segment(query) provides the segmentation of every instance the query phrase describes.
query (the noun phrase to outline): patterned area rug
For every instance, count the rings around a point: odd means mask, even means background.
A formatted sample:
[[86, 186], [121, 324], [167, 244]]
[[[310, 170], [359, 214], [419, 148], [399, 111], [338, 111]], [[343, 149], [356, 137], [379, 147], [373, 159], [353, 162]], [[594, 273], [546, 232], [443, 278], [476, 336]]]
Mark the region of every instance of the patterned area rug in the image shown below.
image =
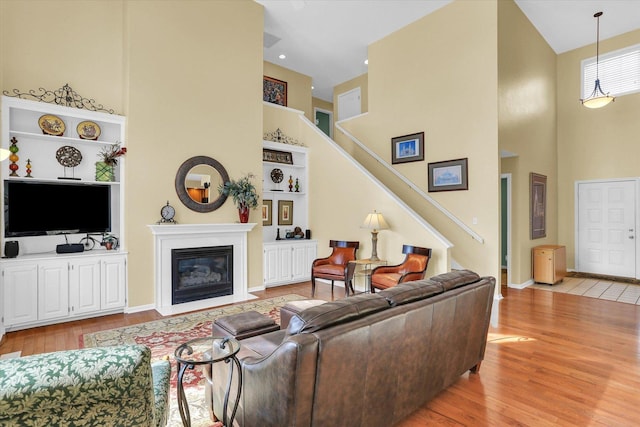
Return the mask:
[[605, 279], [578, 277], [565, 277], [563, 281], [554, 285], [536, 284], [529, 286], [532, 288], [583, 296], [626, 303], [640, 305], [640, 285]]
[[[172, 364], [171, 393], [171, 412], [168, 426], [173, 427], [182, 426], [176, 398], [177, 369], [174, 357], [174, 351], [181, 344], [192, 339], [211, 335], [211, 329], [212, 323], [216, 318], [229, 315], [252, 310], [268, 315], [279, 323], [279, 308], [291, 301], [308, 299], [299, 295], [292, 294], [288, 295], [203, 311], [139, 324], [130, 326], [86, 334], [81, 339], [80, 346], [89, 347], [106, 346], [120, 344], [144, 344], [152, 350], [152, 359], [157, 360], [168, 357]], [[183, 382], [189, 405], [192, 427], [205, 427], [214, 426], [209, 417], [208, 410], [204, 403], [204, 378], [199, 367], [192, 370], [185, 371]]]

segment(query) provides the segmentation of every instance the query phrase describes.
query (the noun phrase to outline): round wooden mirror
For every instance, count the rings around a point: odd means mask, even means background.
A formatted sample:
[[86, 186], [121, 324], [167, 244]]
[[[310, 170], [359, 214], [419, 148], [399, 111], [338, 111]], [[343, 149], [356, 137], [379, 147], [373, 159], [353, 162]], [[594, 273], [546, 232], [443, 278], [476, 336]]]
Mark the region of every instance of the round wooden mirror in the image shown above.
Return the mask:
[[225, 168], [217, 161], [211, 157], [203, 156], [196, 156], [187, 160], [180, 166], [176, 175], [175, 184], [175, 188], [178, 196], [182, 203], [190, 209], [197, 212], [210, 212], [216, 210], [226, 202], [227, 196], [218, 194], [218, 186], [230, 180]]

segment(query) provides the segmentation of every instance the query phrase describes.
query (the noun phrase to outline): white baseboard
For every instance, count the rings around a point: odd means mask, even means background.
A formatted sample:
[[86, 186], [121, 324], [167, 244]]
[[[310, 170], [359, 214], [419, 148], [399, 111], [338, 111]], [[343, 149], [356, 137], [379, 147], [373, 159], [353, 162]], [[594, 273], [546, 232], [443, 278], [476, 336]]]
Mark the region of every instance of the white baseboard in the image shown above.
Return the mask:
[[521, 284], [508, 284], [508, 288], [521, 289], [523, 289], [534, 284], [535, 282], [532, 280], [534, 279], [530, 279], [525, 282]]
[[146, 304], [148, 305], [143, 305], [132, 307], [126, 307], [124, 311], [127, 315], [128, 314], [156, 309], [154, 304]]

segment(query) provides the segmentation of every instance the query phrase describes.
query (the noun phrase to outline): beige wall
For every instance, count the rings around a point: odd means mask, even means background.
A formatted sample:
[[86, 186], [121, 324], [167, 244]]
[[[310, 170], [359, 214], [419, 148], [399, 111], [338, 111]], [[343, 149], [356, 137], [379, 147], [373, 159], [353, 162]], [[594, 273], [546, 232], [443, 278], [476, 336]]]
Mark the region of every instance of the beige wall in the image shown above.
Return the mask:
[[264, 126], [279, 126], [285, 134], [295, 138], [309, 148], [309, 192], [314, 196], [309, 198], [309, 227], [312, 231], [312, 238], [318, 241], [318, 257], [330, 255], [329, 240], [351, 240], [360, 242], [358, 253], [359, 258], [369, 257], [372, 249], [370, 230], [359, 228], [367, 215], [375, 209], [382, 212], [392, 229], [380, 231], [377, 244], [379, 258], [388, 260], [389, 264], [397, 264], [405, 258], [401, 251], [403, 243], [433, 248], [433, 256], [427, 272], [428, 276], [448, 271], [447, 259], [448, 255], [447, 248], [428, 230], [418, 225], [416, 219], [394, 202], [393, 197], [383, 191], [360, 170], [342, 151], [326, 141], [323, 133], [310, 122], [301, 120], [296, 112], [265, 105], [264, 112]]
[[[469, 191], [461, 191], [430, 193], [432, 197], [484, 238], [484, 243], [478, 243], [404, 185], [385, 180], [410, 205], [454, 243], [451, 256], [461, 265], [487, 275], [499, 276], [499, 197], [497, 65], [497, 3], [493, 1], [455, 2], [369, 46], [368, 101], [368, 114], [344, 123], [346, 129], [391, 164], [391, 137], [425, 131], [425, 161], [394, 165], [395, 169], [427, 192], [427, 163], [468, 157], [469, 163]], [[383, 213], [387, 206], [374, 206]], [[411, 64], [400, 67], [396, 64]]]
[[[154, 304], [153, 239], [148, 227], [159, 219], [160, 209], [168, 200], [176, 209], [176, 220], [181, 223], [221, 223], [238, 221], [237, 211], [230, 200], [214, 212], [203, 214], [190, 211], [179, 202], [174, 187], [174, 178], [180, 164], [190, 157], [198, 155], [210, 156], [221, 162], [233, 179], [247, 172], [261, 173], [262, 108], [261, 89], [263, 8], [251, 0], [206, 2], [193, 0], [84, 2], [55, 0], [23, 2], [0, 0], [0, 28], [2, 32], [0, 64], [1, 76], [0, 89], [36, 89], [40, 87], [55, 89], [67, 83], [82, 95], [93, 99], [127, 117], [126, 202], [126, 231], [129, 255], [128, 270], [128, 307]], [[259, 224], [249, 235], [249, 287], [262, 284], [262, 230]], [[52, 17], [63, 17], [69, 25], [52, 24]], [[259, 222], [259, 211], [252, 211], [249, 222]]]
[[304, 112], [305, 116], [313, 121], [312, 96], [312, 81], [311, 77], [269, 62], [264, 61], [264, 75], [287, 82], [288, 99], [287, 106]]
[[[510, 173], [512, 178], [512, 217], [511, 284], [523, 284], [532, 278], [531, 261], [531, 248], [541, 244], [558, 244], [557, 201], [556, 83], [556, 55], [514, 2], [509, 0], [498, 3], [499, 144], [500, 149], [514, 153], [518, 156], [501, 160], [501, 173]], [[530, 235], [529, 177], [531, 172], [547, 176], [547, 195], [546, 238], [531, 240]]]
[[312, 100], [312, 111], [316, 108], [322, 109], [324, 110], [333, 112], [333, 104], [331, 103], [315, 97], [313, 97]]
[[[558, 194], [559, 242], [567, 246], [567, 263], [569, 268], [575, 268], [575, 208], [574, 203], [575, 181], [586, 180], [636, 177], [640, 176], [638, 161], [640, 157], [640, 145], [637, 140], [640, 133], [640, 121], [637, 116], [640, 109], [640, 93], [617, 97], [614, 103], [600, 109], [587, 109], [580, 104], [581, 92], [580, 60], [595, 56], [595, 44], [558, 55], [557, 87], [558, 92]], [[640, 31], [633, 31], [617, 37], [600, 41], [600, 55], [632, 45], [640, 43]], [[606, 81], [601, 81], [604, 91], [608, 90]]]

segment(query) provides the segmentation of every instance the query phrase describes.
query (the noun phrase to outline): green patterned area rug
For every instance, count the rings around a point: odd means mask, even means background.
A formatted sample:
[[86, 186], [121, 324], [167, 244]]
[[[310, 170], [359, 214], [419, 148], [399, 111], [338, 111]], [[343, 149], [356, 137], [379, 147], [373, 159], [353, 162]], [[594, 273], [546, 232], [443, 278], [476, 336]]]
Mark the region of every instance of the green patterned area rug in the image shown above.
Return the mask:
[[[175, 349], [181, 344], [192, 339], [211, 335], [212, 322], [217, 318], [251, 310], [268, 315], [279, 323], [280, 319], [279, 309], [289, 301], [308, 299], [300, 295], [290, 294], [288, 295], [260, 300], [172, 317], [109, 330], [86, 334], [81, 339], [80, 346], [89, 347], [107, 346], [119, 344], [143, 344], [151, 348], [153, 360], [157, 360], [168, 357], [172, 364], [171, 395], [171, 414], [167, 426], [176, 427], [182, 426], [176, 398], [176, 389], [177, 371], [174, 355]], [[214, 425], [209, 417], [208, 410], [204, 403], [204, 378], [202, 374], [202, 369], [198, 367], [192, 370], [187, 370], [184, 375], [183, 382], [188, 401], [193, 427], [206, 427]]]

